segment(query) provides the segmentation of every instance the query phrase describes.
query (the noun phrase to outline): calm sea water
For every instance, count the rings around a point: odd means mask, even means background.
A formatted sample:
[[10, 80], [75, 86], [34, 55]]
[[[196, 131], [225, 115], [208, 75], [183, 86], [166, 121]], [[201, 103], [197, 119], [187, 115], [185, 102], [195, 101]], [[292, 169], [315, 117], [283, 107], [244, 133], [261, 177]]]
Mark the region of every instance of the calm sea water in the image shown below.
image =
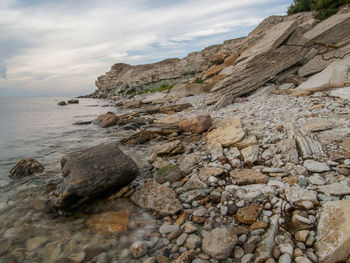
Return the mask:
[[44, 165], [46, 171], [55, 170], [60, 170], [59, 162], [61, 157], [65, 154], [77, 149], [94, 145], [111, 139], [106, 130], [104, 130], [94, 125], [72, 125], [78, 121], [87, 121], [95, 119], [98, 115], [110, 111], [115, 111], [108, 101], [89, 99], [80, 99], [80, 104], [72, 104], [65, 106], [58, 106], [57, 102], [61, 100], [67, 100], [70, 98], [0, 98], [0, 186], [8, 184], [9, 180], [8, 176], [10, 168], [18, 161], [24, 158], [35, 158]]

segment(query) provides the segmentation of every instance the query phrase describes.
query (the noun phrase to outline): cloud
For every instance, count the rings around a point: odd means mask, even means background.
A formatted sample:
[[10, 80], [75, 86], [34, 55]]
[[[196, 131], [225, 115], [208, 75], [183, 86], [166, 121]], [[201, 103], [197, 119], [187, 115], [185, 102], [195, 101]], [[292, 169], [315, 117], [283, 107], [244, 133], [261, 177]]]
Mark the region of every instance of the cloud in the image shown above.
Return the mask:
[[123, 1], [101, 0], [77, 0], [73, 1], [63, 0], [2, 0], [0, 4], [0, 72], [0, 88], [9, 87], [13, 89], [17, 87], [38, 94], [84, 94], [93, 92], [95, 79], [109, 69], [114, 63], [121, 62], [136, 64], [153, 62], [169, 57], [183, 57], [188, 53], [225, 40], [246, 35], [260, 21], [268, 15], [284, 13], [290, 1], [284, 0], [251, 0], [241, 1], [223, 0], [219, 1], [199, 0], [174, 1], [166, 0], [137, 0]]

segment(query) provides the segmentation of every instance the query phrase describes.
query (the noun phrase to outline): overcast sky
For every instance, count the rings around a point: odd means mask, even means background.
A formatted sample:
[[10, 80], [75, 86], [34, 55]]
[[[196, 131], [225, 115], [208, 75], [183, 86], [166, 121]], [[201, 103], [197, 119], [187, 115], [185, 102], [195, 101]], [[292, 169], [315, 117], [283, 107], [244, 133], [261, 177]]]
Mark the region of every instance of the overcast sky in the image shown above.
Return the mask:
[[210, 45], [221, 43], [225, 40], [245, 36], [262, 20], [268, 16], [285, 14], [288, 5], [293, 1], [291, 0], [149, 0], [0, 0], [0, 97], [11, 96], [73, 96], [91, 93], [95, 90], [94, 82], [97, 77], [107, 72], [114, 63], [121, 62], [136, 64], [151, 63], [170, 57], [185, 57], [189, 52], [198, 51]]

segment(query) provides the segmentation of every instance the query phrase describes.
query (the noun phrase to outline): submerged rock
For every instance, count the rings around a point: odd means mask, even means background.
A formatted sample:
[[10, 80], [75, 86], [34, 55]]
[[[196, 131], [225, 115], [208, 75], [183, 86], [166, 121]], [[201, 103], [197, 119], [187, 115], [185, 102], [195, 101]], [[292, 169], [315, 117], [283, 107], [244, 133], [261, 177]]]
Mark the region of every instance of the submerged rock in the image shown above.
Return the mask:
[[81, 150], [76, 151], [62, 157], [61, 164], [64, 180], [57, 190], [50, 194], [50, 199], [55, 203], [52, 205], [60, 210], [76, 210], [82, 204], [92, 200], [102, 195], [111, 190], [117, 189], [129, 183], [137, 177], [138, 173], [138, 168], [135, 162], [118, 148], [117, 143], [103, 144]]
[[70, 104], [79, 104], [79, 100], [77, 99], [70, 99], [72, 100], [68, 100], [67, 103]]
[[44, 170], [44, 167], [37, 161], [34, 159], [30, 158], [28, 159], [24, 159], [18, 162], [17, 163], [10, 171], [10, 177], [15, 178], [19, 178], [32, 175], [36, 173], [41, 172]]
[[57, 105], [62, 106], [64, 106], [68, 104], [64, 101], [59, 101]]

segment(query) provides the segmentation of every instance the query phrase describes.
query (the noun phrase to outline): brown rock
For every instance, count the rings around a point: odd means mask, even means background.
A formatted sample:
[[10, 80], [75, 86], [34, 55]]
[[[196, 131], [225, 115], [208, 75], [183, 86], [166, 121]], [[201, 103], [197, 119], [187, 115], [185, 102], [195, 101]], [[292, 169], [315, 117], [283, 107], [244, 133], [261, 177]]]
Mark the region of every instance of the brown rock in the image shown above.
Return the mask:
[[186, 220], [186, 214], [184, 211], [182, 214], [178, 216], [178, 217], [175, 221], [174, 225], [177, 226], [181, 226]]
[[260, 213], [262, 209], [259, 204], [255, 204], [255, 205], [248, 206], [241, 208], [237, 211], [236, 218], [239, 222], [246, 224], [253, 224], [256, 220]]
[[123, 105], [124, 109], [132, 108], [136, 108], [140, 107], [141, 101], [143, 100], [125, 100], [124, 102], [123, 100]]
[[210, 59], [210, 62], [213, 64], [221, 64], [223, 63], [225, 58], [227, 55], [225, 53], [221, 52], [216, 54]]
[[309, 111], [317, 109], [322, 108], [326, 105], [324, 104], [319, 104], [311, 106], [308, 108]]
[[201, 217], [193, 215], [192, 217], [192, 221], [197, 224], [204, 224], [206, 222], [206, 218], [205, 217]]
[[172, 263], [190, 263], [195, 256], [196, 254], [194, 250], [188, 250], [190, 251], [186, 251], [179, 256], [179, 257], [172, 261]]
[[29, 176], [39, 172], [42, 172], [44, 169], [44, 167], [37, 161], [34, 159], [30, 158], [28, 159], [24, 159], [18, 162], [17, 162], [15, 166], [11, 168], [10, 173], [10, 177], [15, 178], [19, 178]]
[[294, 90], [293, 90], [291, 94], [293, 97], [297, 97], [308, 96], [312, 94], [313, 93], [307, 90], [300, 90], [296, 89]]
[[204, 79], [208, 79], [219, 73], [223, 70], [225, 66], [223, 64], [221, 65], [217, 65], [210, 67], [208, 71], [204, 74]]
[[313, 226], [302, 222], [297, 219], [296, 216], [297, 215], [307, 218], [307, 214], [297, 210], [295, 211], [294, 211], [292, 216], [292, 220], [290, 224], [290, 229], [292, 233], [294, 233], [301, 230], [307, 230], [312, 228]]
[[180, 140], [176, 140], [174, 141], [173, 141], [159, 145], [153, 147], [153, 151], [159, 156], [170, 156], [175, 155], [181, 153], [184, 149], [184, 147], [181, 141]]
[[100, 127], [105, 128], [116, 125], [118, 123], [119, 119], [115, 114], [111, 112], [107, 112], [106, 114], [99, 115], [98, 117], [93, 123], [100, 126]]
[[268, 182], [269, 178], [269, 177], [253, 169], [245, 169], [241, 170], [234, 170], [230, 172], [231, 177], [233, 177], [236, 181], [238, 186], [239, 185], [260, 184], [265, 184]]
[[257, 139], [255, 135], [250, 135], [252, 136], [249, 136], [245, 138], [241, 141], [236, 144], [235, 146], [240, 150], [247, 147], [252, 146], [257, 144]]
[[283, 181], [289, 184], [289, 185], [293, 185], [298, 183], [299, 179], [299, 176], [291, 176], [283, 178]]
[[121, 231], [126, 231], [127, 229], [128, 222], [130, 211], [126, 209], [122, 209], [124, 210], [115, 211], [111, 211], [99, 214], [95, 214], [91, 216], [86, 220], [86, 224], [90, 230], [91, 229], [94, 232], [98, 234], [105, 235], [112, 234]]
[[127, 138], [122, 139], [121, 142], [123, 144], [143, 144], [151, 140], [155, 137], [155, 135], [145, 130], [141, 130], [141, 131], [136, 133], [132, 135]]
[[149, 182], [137, 189], [135, 193], [131, 196], [131, 200], [136, 204], [142, 208], [152, 210], [157, 212], [163, 215], [172, 215], [182, 210], [182, 206], [180, 202], [177, 198], [176, 193], [172, 190], [163, 186], [162, 186], [157, 183], [153, 182]]
[[179, 128], [184, 131], [187, 132], [195, 133], [196, 134], [200, 134], [206, 131], [211, 127], [212, 123], [212, 119], [210, 115], [202, 115], [182, 121], [178, 124]]
[[236, 53], [235, 53], [226, 58], [224, 62], [225, 67], [231, 66], [235, 66], [237, 63], [238, 57], [239, 59], [240, 54], [238, 52]]
[[264, 221], [258, 221], [254, 223], [250, 226], [250, 229], [251, 231], [259, 229], [266, 229], [268, 225], [268, 223]]

